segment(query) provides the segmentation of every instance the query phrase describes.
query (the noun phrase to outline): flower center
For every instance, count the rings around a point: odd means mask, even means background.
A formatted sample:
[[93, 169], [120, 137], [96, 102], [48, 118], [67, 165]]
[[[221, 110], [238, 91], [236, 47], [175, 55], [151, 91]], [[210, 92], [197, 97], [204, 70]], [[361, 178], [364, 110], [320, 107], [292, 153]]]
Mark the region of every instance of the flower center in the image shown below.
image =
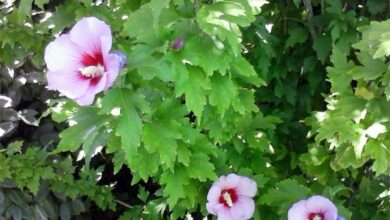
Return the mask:
[[324, 215], [321, 213], [310, 213], [309, 218], [308, 216], [308, 220], [322, 220], [324, 219]]
[[104, 66], [97, 64], [98, 65], [93, 65], [84, 67], [79, 69], [80, 72], [83, 76], [93, 78], [102, 76], [104, 73]]
[[92, 53], [86, 53], [82, 55], [81, 63], [83, 67], [79, 68], [80, 73], [83, 77], [95, 79], [99, 79], [104, 73], [105, 69], [103, 55], [101, 54], [100, 50], [101, 49], [97, 50]]
[[235, 190], [233, 189], [226, 189], [228, 190], [223, 190], [221, 193], [219, 200], [220, 203], [223, 204], [228, 207], [232, 207], [233, 205], [237, 200], [237, 195]]

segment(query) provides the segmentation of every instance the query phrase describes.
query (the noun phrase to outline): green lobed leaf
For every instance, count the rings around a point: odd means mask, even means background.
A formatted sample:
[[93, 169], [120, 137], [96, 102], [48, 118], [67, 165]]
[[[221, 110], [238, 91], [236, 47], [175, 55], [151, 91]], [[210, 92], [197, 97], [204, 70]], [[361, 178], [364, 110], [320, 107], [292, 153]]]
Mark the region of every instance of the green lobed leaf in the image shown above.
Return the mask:
[[189, 165], [186, 169], [189, 177], [197, 179], [203, 182], [209, 179], [213, 180], [217, 178], [217, 176], [215, 173], [215, 168], [213, 164], [209, 162], [210, 158], [206, 154], [202, 153], [193, 153], [191, 156], [191, 160]]
[[213, 4], [205, 5], [198, 11], [196, 20], [199, 24], [199, 26], [203, 31], [211, 36], [218, 36], [220, 40], [224, 41], [226, 40], [230, 45], [235, 55], [238, 55], [240, 52], [242, 47], [241, 42], [241, 38], [242, 34], [239, 28], [239, 26], [245, 27], [250, 25], [255, 19], [254, 15], [252, 14], [252, 10], [249, 6], [247, 0], [242, 0], [234, 1], [228, 0], [230, 1], [222, 1], [214, 2]]
[[365, 148], [364, 155], [368, 155], [373, 159], [375, 160], [372, 169], [375, 173], [376, 171], [376, 175], [384, 174], [388, 174], [390, 171], [390, 163], [389, 165], [390, 157], [390, 152], [388, 148], [386, 147], [386, 143], [374, 139], [370, 139], [367, 143], [367, 144]]
[[323, 65], [327, 59], [328, 59], [330, 52], [332, 44], [330, 36], [326, 35], [322, 35], [315, 38], [313, 44], [313, 49], [316, 51], [318, 59], [320, 60]]
[[266, 85], [265, 81], [259, 78], [259, 77], [252, 65], [243, 57], [241, 56], [237, 56], [233, 61], [232, 59], [231, 68], [232, 76], [241, 79], [250, 84], [252, 84], [256, 86]]
[[227, 77], [222, 76], [218, 75], [215, 74], [211, 79], [211, 85], [212, 89], [210, 92], [209, 101], [210, 105], [218, 107], [217, 108], [219, 113], [223, 116], [226, 110], [230, 107], [231, 101], [231, 100], [236, 99], [235, 98], [237, 94], [237, 90], [236, 86], [232, 80]]
[[102, 108], [100, 112], [105, 113], [111, 112], [115, 108], [120, 108], [120, 116], [118, 119], [118, 125], [116, 129], [115, 134], [121, 138], [122, 148], [124, 150], [125, 154], [126, 161], [131, 164], [135, 157], [136, 153], [141, 141], [142, 124], [142, 120], [136, 108], [143, 110], [149, 110], [147, 104], [145, 104], [142, 96], [128, 89], [112, 89], [107, 93], [103, 99], [102, 104]]
[[165, 170], [163, 174], [161, 175], [160, 182], [165, 185], [163, 189], [163, 194], [167, 197], [168, 203], [171, 209], [175, 206], [180, 198], [185, 198], [186, 193], [185, 192], [185, 185], [187, 185], [189, 181], [189, 179], [188, 175], [186, 171], [183, 167], [178, 166], [177, 168], [176, 166], [173, 172], [169, 170]]
[[147, 124], [144, 126], [142, 139], [146, 150], [150, 153], [158, 152], [160, 156], [161, 163], [166, 165], [168, 168], [172, 168], [176, 159], [177, 151], [177, 139], [181, 139], [180, 125], [172, 121], [164, 124], [152, 123], [154, 124]]
[[107, 117], [102, 115], [98, 115], [98, 109], [93, 107], [89, 108], [81, 108], [72, 116], [71, 121], [77, 124], [71, 126], [60, 133], [61, 140], [57, 147], [55, 151], [57, 152], [68, 151], [75, 151], [89, 138], [97, 136], [101, 127], [108, 121]]
[[176, 86], [176, 95], [179, 96], [183, 94], [185, 95], [186, 105], [189, 110], [192, 110], [199, 119], [201, 118], [207, 100], [207, 96], [211, 87], [211, 84], [209, 78], [206, 78], [205, 74], [200, 68], [192, 67], [188, 67], [188, 77], [180, 79]]
[[303, 186], [293, 179], [287, 179], [275, 184], [275, 188], [269, 190], [261, 196], [259, 200], [261, 204], [266, 204], [271, 206], [278, 207], [278, 210], [283, 213], [286, 213], [289, 207], [290, 206], [297, 201], [307, 198], [310, 194], [310, 189]]

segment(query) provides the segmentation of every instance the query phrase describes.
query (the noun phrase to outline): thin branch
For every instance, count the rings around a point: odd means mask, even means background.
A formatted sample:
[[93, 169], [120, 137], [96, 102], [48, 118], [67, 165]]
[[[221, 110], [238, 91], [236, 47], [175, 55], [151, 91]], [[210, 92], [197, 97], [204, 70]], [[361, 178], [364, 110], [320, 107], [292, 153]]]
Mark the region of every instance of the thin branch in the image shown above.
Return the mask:
[[385, 16], [390, 17], [390, 0], [388, 0], [387, 9], [387, 15]]
[[313, 11], [312, 7], [311, 0], [303, 0], [304, 5], [307, 13], [308, 19], [308, 25], [310, 33], [313, 39], [316, 37], [316, 32], [313, 25]]
[[119, 204], [127, 208], [132, 208], [134, 207], [120, 200], [116, 199], [114, 201]]
[[285, 17], [285, 20], [289, 20], [294, 21], [300, 23], [301, 23], [306, 26], [306, 23], [303, 21], [296, 18], [289, 17]]

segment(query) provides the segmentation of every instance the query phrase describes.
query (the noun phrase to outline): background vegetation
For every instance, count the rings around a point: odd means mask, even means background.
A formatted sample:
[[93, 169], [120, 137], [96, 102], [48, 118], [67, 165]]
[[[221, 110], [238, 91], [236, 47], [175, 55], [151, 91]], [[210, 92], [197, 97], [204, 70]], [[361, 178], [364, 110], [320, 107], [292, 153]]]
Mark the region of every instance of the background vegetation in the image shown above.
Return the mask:
[[[335, 202], [341, 215], [349, 219], [385, 220], [390, 218], [390, 121], [390, 19], [390, 2], [385, 0], [283, 0], [266, 2], [262, 0], [125, 0], [98, 1], [43, 0], [12, 0], [0, 2], [0, 219], [166, 219], [189, 218], [199, 219], [207, 214], [205, 206], [207, 192], [212, 182], [219, 176], [234, 172], [255, 179], [259, 187], [254, 219], [285, 219], [288, 208], [296, 201], [314, 194], [322, 194]], [[87, 16], [95, 16], [109, 24], [113, 32], [114, 48], [123, 51], [128, 56], [128, 68], [123, 70], [115, 85], [99, 97], [93, 106], [81, 107], [60, 95], [45, 89], [45, 65], [43, 58], [45, 46], [56, 37], [67, 31], [80, 19]], [[184, 47], [177, 51], [170, 46], [176, 38], [184, 38]]]

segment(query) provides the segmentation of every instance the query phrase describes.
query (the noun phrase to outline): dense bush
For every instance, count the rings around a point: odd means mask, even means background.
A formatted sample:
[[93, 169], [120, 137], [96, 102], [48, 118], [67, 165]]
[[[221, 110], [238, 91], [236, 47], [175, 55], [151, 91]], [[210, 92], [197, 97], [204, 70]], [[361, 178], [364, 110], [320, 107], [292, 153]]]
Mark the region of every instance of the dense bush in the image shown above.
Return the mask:
[[[339, 214], [349, 219], [390, 219], [390, 70], [389, 66], [390, 44], [390, 6], [387, 0], [287, 0], [266, 2], [262, 0], [143, 0], [80, 1], [13, 0], [0, 3], [0, 219], [63, 219], [91, 217], [95, 219], [167, 219], [188, 218], [200, 219], [208, 214], [205, 205], [209, 187], [219, 176], [234, 173], [249, 177], [257, 182], [255, 219], [286, 219], [288, 209], [295, 202], [315, 194], [324, 195], [336, 204]], [[97, 96], [91, 106], [81, 106], [72, 100], [45, 88], [46, 65], [44, 61], [45, 47], [58, 36], [68, 32], [78, 20], [93, 16], [110, 24], [113, 36], [113, 48], [127, 55], [127, 64], [111, 88]]]

